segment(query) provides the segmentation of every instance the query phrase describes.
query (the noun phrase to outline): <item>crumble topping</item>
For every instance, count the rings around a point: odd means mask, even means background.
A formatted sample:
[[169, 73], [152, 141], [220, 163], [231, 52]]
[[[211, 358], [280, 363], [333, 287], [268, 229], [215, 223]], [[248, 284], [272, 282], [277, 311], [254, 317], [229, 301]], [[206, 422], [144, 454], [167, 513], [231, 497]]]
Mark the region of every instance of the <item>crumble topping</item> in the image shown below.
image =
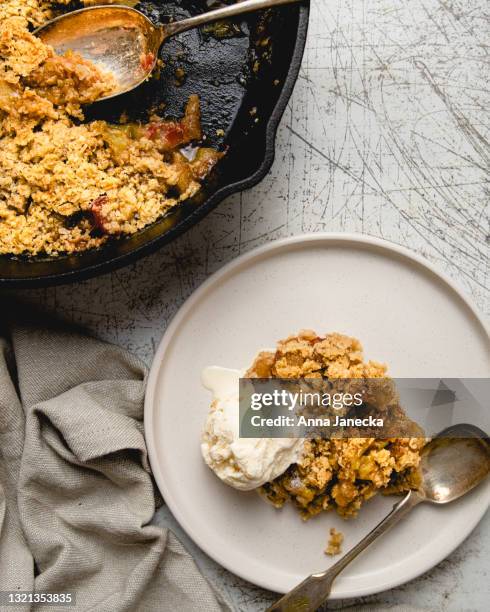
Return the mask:
[[114, 88], [114, 78], [72, 51], [60, 56], [31, 33], [32, 29], [55, 16], [61, 4], [68, 5], [70, 0], [1, 0], [0, 5], [0, 254], [27, 255], [73, 253], [100, 246], [112, 237], [133, 234], [160, 218], [174, 206], [197, 193], [203, 181], [223, 155], [212, 149], [196, 147], [192, 160], [182, 154], [181, 147], [201, 140], [200, 103], [197, 95], [190, 96], [183, 119], [171, 121], [153, 115], [146, 124], [129, 123], [112, 125], [104, 121], [84, 122], [83, 106], [109, 94]]
[[[401, 493], [418, 486], [419, 478], [417, 470], [420, 460], [420, 453], [426, 441], [420, 428], [405, 416], [395, 397], [387, 396], [386, 409], [410, 437], [381, 439], [371, 438], [317, 439], [306, 440], [302, 459], [291, 467], [282, 475], [262, 487], [261, 492], [273, 505], [279, 508], [289, 501], [293, 503], [303, 518], [307, 519], [323, 511], [333, 509], [346, 518], [355, 516], [363, 503], [380, 491], [384, 493]], [[310, 330], [305, 330], [296, 335], [279, 341], [275, 352], [264, 351], [259, 354], [246, 374], [250, 378], [268, 378], [272, 377], [288, 379], [307, 378], [358, 379], [387, 378], [387, 366], [374, 361], [364, 361], [362, 346], [358, 340], [337, 333], [321, 336]]]
[[338, 531], [332, 527], [329, 532], [330, 536], [325, 550], [325, 554], [332, 556], [338, 555], [342, 553], [342, 546], [344, 539], [343, 533]]

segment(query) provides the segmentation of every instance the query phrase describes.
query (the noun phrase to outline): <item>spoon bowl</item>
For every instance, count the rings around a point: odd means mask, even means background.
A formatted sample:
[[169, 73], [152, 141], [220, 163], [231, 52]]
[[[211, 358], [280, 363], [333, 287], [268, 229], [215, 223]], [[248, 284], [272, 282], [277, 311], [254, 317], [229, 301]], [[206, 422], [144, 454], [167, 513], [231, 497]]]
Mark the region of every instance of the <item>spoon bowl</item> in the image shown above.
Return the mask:
[[64, 14], [43, 25], [34, 32], [43, 42], [53, 47], [57, 54], [62, 55], [69, 51], [76, 53], [93, 63], [103, 71], [112, 75], [116, 84], [111, 93], [96, 100], [101, 101], [129, 92], [137, 87], [150, 77], [157, 64], [160, 47], [169, 37], [202, 25], [263, 9], [299, 2], [301, 0], [245, 0], [238, 3], [211, 11], [183, 20], [155, 26], [142, 12], [129, 7], [112, 5], [89, 7]]
[[490, 457], [488, 441], [484, 432], [475, 426], [463, 424], [451, 427], [443, 431], [426, 446], [423, 451], [420, 468], [422, 480], [420, 493], [424, 496], [424, 501], [440, 504], [446, 504], [459, 498], [479, 484], [487, 475], [490, 471]]
[[62, 55], [69, 51], [75, 52], [90, 61], [104, 72], [110, 73], [115, 77], [116, 87], [111, 94], [99, 100], [104, 100], [127, 92], [142, 84], [149, 76], [156, 66], [159, 48], [163, 41], [163, 30], [157, 27], [142, 13], [132, 8], [120, 6], [97, 6], [71, 12], [57, 17], [34, 32], [43, 42], [52, 46], [57, 54]]

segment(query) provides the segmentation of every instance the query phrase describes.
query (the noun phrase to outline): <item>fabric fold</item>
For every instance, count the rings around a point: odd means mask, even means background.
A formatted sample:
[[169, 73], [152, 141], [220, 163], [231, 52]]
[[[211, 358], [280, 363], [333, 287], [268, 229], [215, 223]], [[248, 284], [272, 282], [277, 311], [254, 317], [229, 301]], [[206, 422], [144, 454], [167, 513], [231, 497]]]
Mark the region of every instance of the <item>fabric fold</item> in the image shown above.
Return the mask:
[[38, 592], [72, 592], [76, 599], [73, 611], [188, 611], [219, 612], [230, 609], [202, 576], [193, 560], [172, 533], [151, 524], [155, 509], [155, 496], [143, 432], [143, 402], [147, 370], [141, 362], [121, 349], [59, 326], [43, 326], [38, 321], [12, 325], [7, 338], [1, 340], [0, 377], [0, 590], [34, 590]]

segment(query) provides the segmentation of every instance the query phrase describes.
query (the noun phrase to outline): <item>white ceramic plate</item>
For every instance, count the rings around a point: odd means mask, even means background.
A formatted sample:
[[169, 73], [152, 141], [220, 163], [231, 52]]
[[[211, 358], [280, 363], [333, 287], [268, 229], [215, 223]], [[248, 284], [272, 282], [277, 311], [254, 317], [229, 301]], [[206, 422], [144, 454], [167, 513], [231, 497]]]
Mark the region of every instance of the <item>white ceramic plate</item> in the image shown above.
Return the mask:
[[[201, 370], [209, 364], [243, 369], [260, 348], [274, 346], [275, 341], [303, 328], [312, 328], [321, 333], [335, 331], [355, 336], [363, 343], [366, 357], [388, 362], [392, 375], [399, 377], [488, 377], [490, 373], [489, 337], [476, 311], [453, 284], [412, 253], [384, 241], [359, 236], [316, 234], [276, 242], [242, 256], [211, 277], [184, 305], [170, 325], [158, 349], [150, 375], [145, 406], [145, 429], [152, 467], [164, 499], [186, 532], [205, 552], [229, 570], [255, 584], [279, 592], [286, 592], [311, 573], [325, 568], [334, 562], [323, 554], [331, 525], [345, 533], [344, 551], [358, 541], [388, 512], [395, 500], [380, 496], [370, 501], [355, 520], [347, 522], [328, 512], [304, 524], [290, 506], [276, 511], [255, 493], [238, 493], [220, 482], [202, 461], [200, 453], [200, 434], [211, 399], [200, 383]], [[469, 534], [487, 510], [490, 500], [489, 482], [448, 507], [420, 507], [346, 569], [335, 582], [332, 598], [344, 598], [371, 594], [396, 586], [427, 571], [454, 550]]]

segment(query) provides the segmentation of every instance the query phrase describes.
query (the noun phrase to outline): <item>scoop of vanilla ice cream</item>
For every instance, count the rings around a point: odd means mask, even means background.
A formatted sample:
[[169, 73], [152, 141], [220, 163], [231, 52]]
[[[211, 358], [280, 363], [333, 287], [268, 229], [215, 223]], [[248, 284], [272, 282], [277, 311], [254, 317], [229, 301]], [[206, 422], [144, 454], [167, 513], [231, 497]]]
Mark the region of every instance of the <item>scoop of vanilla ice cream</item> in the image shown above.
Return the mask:
[[237, 489], [246, 491], [255, 489], [272, 480], [286, 471], [288, 467], [301, 459], [305, 440], [290, 438], [268, 438], [252, 439], [239, 437], [239, 379], [243, 373], [238, 370], [215, 367], [205, 368], [202, 377], [203, 385], [213, 393], [213, 399], [202, 435], [201, 451], [204, 459], [207, 464], [223, 482]]

